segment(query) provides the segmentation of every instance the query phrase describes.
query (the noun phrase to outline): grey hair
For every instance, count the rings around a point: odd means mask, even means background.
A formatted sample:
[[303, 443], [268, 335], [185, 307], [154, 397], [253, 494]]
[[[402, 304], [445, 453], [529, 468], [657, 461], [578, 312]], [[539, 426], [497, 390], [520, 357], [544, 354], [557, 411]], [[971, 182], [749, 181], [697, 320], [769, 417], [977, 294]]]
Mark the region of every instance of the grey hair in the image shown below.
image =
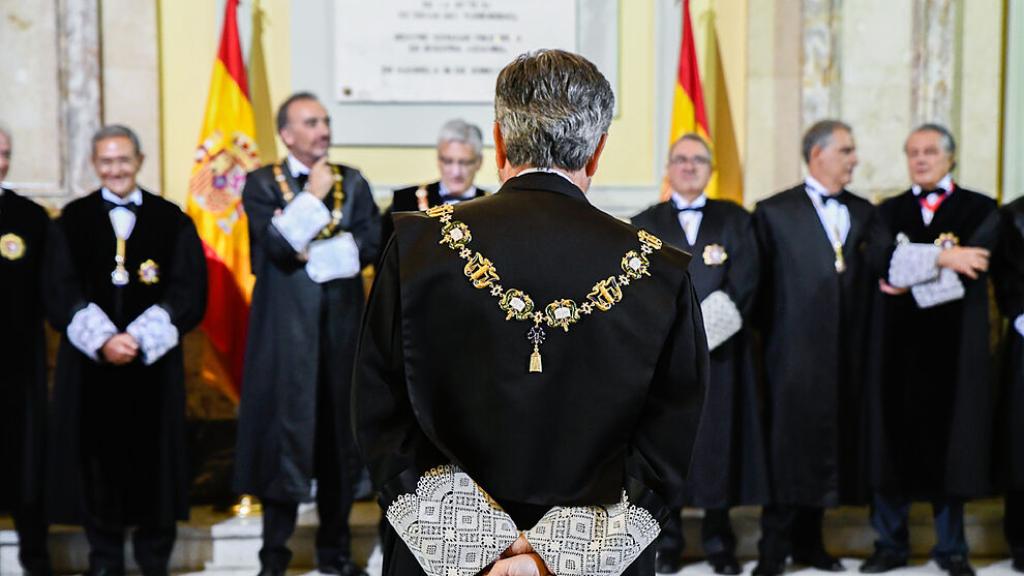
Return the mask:
[[288, 125], [288, 112], [290, 105], [298, 101], [312, 101], [320, 103], [316, 95], [311, 92], [304, 91], [293, 94], [286, 99], [279, 107], [276, 114], [276, 126], [279, 133]]
[[908, 136], [907, 141], [914, 134], [922, 132], [934, 132], [939, 134], [942, 148], [951, 156], [954, 156], [956, 151], [956, 141], [953, 135], [949, 129], [943, 125], [936, 123], [924, 123], [915, 128]]
[[851, 134], [853, 133], [851, 126], [844, 122], [833, 119], [825, 119], [817, 122], [808, 129], [803, 136], [802, 145], [802, 153], [805, 163], [809, 163], [812, 150], [816, 147], [825, 148], [831, 143], [833, 134], [838, 130], [843, 130]]
[[470, 146], [473, 150], [475, 156], [480, 158], [483, 146], [482, 137], [482, 133], [479, 127], [462, 119], [452, 119], [445, 123], [440, 130], [437, 143], [439, 147], [444, 144], [451, 142], [462, 143]]
[[540, 168], [558, 167], [571, 171], [581, 170], [593, 155], [602, 137], [607, 131], [613, 117], [614, 95], [610, 85], [594, 64], [581, 56], [560, 50], [540, 50], [520, 55], [503, 69], [496, 80], [495, 115], [503, 137], [508, 161], [514, 166], [530, 166]]
[[121, 137], [126, 138], [132, 143], [136, 156], [142, 156], [142, 151], [140, 141], [136, 133], [127, 126], [119, 124], [112, 124], [100, 128], [92, 137], [91, 142], [94, 155], [96, 148], [101, 141], [112, 138], [117, 138]]
[[708, 142], [700, 135], [694, 132], [690, 132], [684, 134], [674, 141], [669, 148], [669, 160], [671, 160], [672, 152], [678, 144], [684, 141], [692, 141], [698, 143], [704, 147], [712, 164], [714, 160], [713, 152]]

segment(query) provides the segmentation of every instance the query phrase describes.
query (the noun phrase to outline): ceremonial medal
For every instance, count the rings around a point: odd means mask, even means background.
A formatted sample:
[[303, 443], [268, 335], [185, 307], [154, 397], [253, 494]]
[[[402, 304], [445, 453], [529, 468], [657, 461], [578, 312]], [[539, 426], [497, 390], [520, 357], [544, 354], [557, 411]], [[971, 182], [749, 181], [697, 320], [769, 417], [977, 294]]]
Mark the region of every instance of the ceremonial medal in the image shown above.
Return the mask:
[[933, 244], [943, 249], [948, 249], [954, 247], [959, 246], [960, 242], [959, 238], [952, 232], [941, 233], [935, 240]]
[[152, 285], [159, 282], [159, 267], [152, 259], [148, 259], [139, 265], [138, 276], [141, 282], [148, 285]]
[[703, 253], [703, 260], [705, 265], [710, 267], [723, 265], [726, 261], [728, 257], [725, 247], [719, 244], [710, 244], [705, 246]]
[[125, 255], [126, 243], [125, 239], [117, 238], [116, 243], [115, 268], [111, 273], [111, 280], [113, 285], [120, 286], [128, 285], [129, 280], [129, 274], [125, 267]]
[[19, 236], [13, 233], [8, 233], [0, 236], [0, 254], [4, 258], [12, 261], [17, 260], [23, 257], [25, 250], [25, 244], [23, 239]]
[[423, 211], [427, 210], [429, 208], [428, 197], [428, 193], [425, 185], [421, 185], [415, 192], [415, 196], [417, 200], [417, 204], [418, 210]]
[[438, 218], [442, 224], [439, 244], [444, 245], [457, 252], [460, 258], [466, 261], [463, 270], [465, 276], [476, 289], [489, 288], [490, 294], [498, 298], [500, 309], [506, 313], [505, 320], [532, 321], [534, 325], [526, 332], [526, 338], [533, 346], [528, 368], [530, 373], [540, 373], [543, 369], [540, 347], [546, 337], [544, 325], [553, 328], [561, 328], [566, 333], [585, 315], [591, 315], [595, 310], [606, 312], [623, 299], [623, 287], [634, 281], [650, 275], [648, 255], [662, 247], [662, 240], [643, 230], [638, 230], [637, 237], [640, 243], [639, 250], [629, 250], [620, 261], [621, 274], [610, 276], [595, 283], [582, 305], [566, 298], [554, 300], [538, 311], [532, 297], [521, 289], [506, 289], [499, 284], [500, 276], [494, 263], [479, 252], [468, 248], [473, 236], [468, 226], [463, 222], [452, 220], [454, 209], [453, 205], [440, 205], [426, 210], [426, 214], [432, 218]]
[[846, 268], [845, 258], [843, 252], [843, 246], [840, 242], [836, 242], [833, 244], [833, 248], [835, 255], [835, 259], [834, 266], [837, 273], [841, 273], [845, 272]]

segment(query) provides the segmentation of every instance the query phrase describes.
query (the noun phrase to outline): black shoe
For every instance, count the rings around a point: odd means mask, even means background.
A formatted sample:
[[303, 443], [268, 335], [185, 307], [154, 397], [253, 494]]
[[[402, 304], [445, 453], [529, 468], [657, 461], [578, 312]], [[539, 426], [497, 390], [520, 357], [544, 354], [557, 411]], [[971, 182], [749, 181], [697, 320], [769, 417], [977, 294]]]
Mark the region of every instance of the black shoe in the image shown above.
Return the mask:
[[947, 572], [951, 576], [975, 576], [975, 572], [966, 557], [957, 555], [942, 559], [937, 560], [939, 566]]
[[336, 576], [368, 576], [366, 572], [355, 563], [348, 559], [343, 559], [335, 563], [322, 565], [318, 566], [318, 573]]
[[781, 576], [785, 571], [785, 561], [780, 562], [762, 559], [758, 563], [752, 572], [753, 576]]
[[1024, 572], [1024, 557], [1014, 557], [1011, 565], [1013, 570], [1020, 572]]
[[860, 573], [873, 574], [877, 574], [887, 572], [894, 569], [907, 566], [907, 560], [906, 558], [888, 551], [876, 550], [859, 568]]
[[261, 566], [261, 568], [257, 576], [285, 576], [286, 571], [281, 569], [276, 569], [265, 566]]
[[674, 574], [683, 569], [683, 561], [681, 551], [665, 549], [667, 550], [658, 550], [656, 554], [655, 565], [655, 572], [659, 574]]
[[104, 568], [90, 568], [85, 574], [85, 576], [125, 576], [124, 568], [120, 569], [108, 568], [102, 567]]
[[706, 559], [715, 573], [723, 575], [738, 575], [742, 573], [742, 568], [733, 554], [728, 552], [721, 552], [723, 553], [713, 554]]
[[814, 568], [822, 571], [835, 572], [844, 572], [845, 568], [838, 559], [823, 551], [821, 551], [809, 556], [794, 556], [795, 563]]

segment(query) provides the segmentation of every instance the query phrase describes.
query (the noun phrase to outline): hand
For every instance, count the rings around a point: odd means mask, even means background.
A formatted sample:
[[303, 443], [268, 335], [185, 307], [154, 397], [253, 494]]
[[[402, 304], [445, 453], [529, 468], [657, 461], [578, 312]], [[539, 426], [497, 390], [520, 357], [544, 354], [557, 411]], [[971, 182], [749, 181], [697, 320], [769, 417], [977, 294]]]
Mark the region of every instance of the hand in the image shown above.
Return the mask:
[[112, 337], [105, 342], [101, 349], [101, 356], [108, 362], [116, 366], [119, 366], [127, 364], [134, 360], [138, 354], [139, 347], [137, 342], [134, 337], [127, 333], [121, 333]]
[[534, 553], [532, 546], [527, 539], [524, 534], [521, 533], [517, 539], [506, 551], [502, 553], [501, 558], [506, 558], [518, 555]]
[[310, 194], [311, 193], [319, 199], [324, 199], [329, 191], [333, 188], [335, 180], [334, 172], [328, 164], [326, 156], [316, 162], [311, 168], [307, 183]]
[[938, 266], [950, 269], [971, 279], [977, 279], [979, 272], [988, 271], [989, 251], [982, 248], [955, 246], [942, 251], [939, 255], [937, 261]]
[[492, 567], [484, 572], [485, 576], [547, 576], [550, 574], [543, 560], [536, 553], [520, 554], [499, 560], [492, 565]]
[[882, 293], [889, 295], [896, 296], [906, 294], [909, 290], [909, 288], [898, 288], [893, 286], [883, 279], [879, 279], [879, 288]]

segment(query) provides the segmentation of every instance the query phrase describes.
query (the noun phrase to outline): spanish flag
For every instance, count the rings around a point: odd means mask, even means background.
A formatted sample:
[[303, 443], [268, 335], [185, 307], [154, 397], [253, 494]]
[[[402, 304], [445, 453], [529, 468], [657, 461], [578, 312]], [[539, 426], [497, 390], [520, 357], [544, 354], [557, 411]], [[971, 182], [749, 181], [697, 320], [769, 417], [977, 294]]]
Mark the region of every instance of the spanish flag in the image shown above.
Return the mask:
[[192, 217], [203, 242], [208, 270], [208, 307], [202, 326], [210, 344], [204, 352], [202, 378], [237, 403], [240, 390], [249, 308], [254, 280], [250, 267], [248, 227], [241, 200], [241, 192], [248, 172], [260, 165], [259, 155], [255, 140], [255, 124], [248, 91], [247, 73], [242, 57], [236, 13], [239, 0], [227, 0], [219, 50], [215, 61], [207, 104], [191, 176], [186, 211]]
[[[702, 82], [695, 45], [689, 0], [683, 0], [682, 36], [674, 95], [669, 143], [673, 143], [685, 133], [696, 133], [704, 138], [712, 149], [715, 159], [716, 168], [705, 190], [708, 197], [730, 199], [742, 204], [743, 198], [741, 170], [736, 139], [734, 134], [718, 43], [713, 17], [708, 19], [707, 45], [709, 63], [705, 76], [711, 89], [711, 115], [705, 103], [705, 90]], [[666, 181], [664, 195], [666, 199], [669, 193]]]

